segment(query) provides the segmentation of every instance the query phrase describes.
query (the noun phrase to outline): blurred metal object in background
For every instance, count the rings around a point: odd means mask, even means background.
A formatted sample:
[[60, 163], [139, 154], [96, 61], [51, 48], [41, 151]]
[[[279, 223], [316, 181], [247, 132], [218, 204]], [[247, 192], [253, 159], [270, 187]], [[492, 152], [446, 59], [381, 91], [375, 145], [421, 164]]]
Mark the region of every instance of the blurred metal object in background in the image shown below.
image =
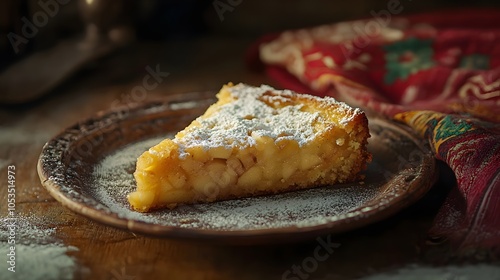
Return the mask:
[[98, 0], [78, 0], [79, 9], [86, 24], [86, 37], [85, 39], [88, 44], [95, 44], [101, 41], [111, 40], [117, 43], [126, 43], [130, 41], [135, 37], [134, 29], [138, 2], [135, 0], [122, 0], [118, 1]]
[[[134, 39], [134, 30], [133, 23], [136, 0], [118, 0], [114, 1], [96, 0], [84, 0], [79, 2], [67, 0], [51, 0], [38, 2], [38, 9], [32, 9], [28, 12], [29, 3], [25, 1], [8, 1], [1, 3], [6, 7], [1, 11], [13, 11], [12, 16], [2, 23], [2, 36], [1, 51], [6, 65], [2, 65], [4, 70], [0, 73], [0, 103], [16, 104], [33, 100], [50, 91], [84, 66]], [[68, 32], [72, 35], [58, 37], [56, 20], [65, 7], [78, 7], [86, 25], [85, 35], [81, 35], [82, 32]], [[27, 51], [37, 45], [43, 45], [31, 53]]]
[[32, 101], [52, 90], [88, 64], [122, 46], [134, 41], [137, 36], [141, 40], [166, 40], [191, 37], [204, 31], [204, 12], [212, 6], [210, 0], [76, 0], [0, 0], [0, 104], [14, 104]]

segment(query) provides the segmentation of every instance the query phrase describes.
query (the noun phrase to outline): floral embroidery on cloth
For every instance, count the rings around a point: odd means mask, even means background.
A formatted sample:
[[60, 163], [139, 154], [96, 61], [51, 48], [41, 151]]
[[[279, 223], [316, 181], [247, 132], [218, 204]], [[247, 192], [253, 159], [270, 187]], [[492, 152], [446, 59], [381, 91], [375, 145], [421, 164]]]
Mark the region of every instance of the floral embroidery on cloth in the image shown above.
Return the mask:
[[392, 84], [397, 78], [405, 80], [412, 74], [418, 73], [419, 71], [431, 68], [434, 64], [433, 58], [432, 40], [420, 40], [412, 37], [405, 40], [396, 42], [390, 45], [384, 46], [386, 63], [386, 73], [383, 81], [387, 84]]

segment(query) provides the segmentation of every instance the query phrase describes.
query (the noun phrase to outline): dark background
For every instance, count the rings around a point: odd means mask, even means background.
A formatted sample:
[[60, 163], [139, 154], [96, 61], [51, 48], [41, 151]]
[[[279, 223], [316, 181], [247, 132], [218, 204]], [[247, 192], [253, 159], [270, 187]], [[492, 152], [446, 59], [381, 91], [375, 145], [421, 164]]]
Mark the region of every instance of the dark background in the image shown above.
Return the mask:
[[[134, 27], [137, 38], [142, 41], [153, 40], [179, 40], [203, 35], [257, 37], [263, 34], [293, 28], [307, 27], [325, 23], [371, 17], [370, 12], [378, 12], [387, 8], [388, 0], [361, 0], [339, 1], [317, 0], [219, 0], [212, 1], [202, 0], [148, 0], [138, 1], [130, 0], [110, 1], [94, 0], [93, 5], [97, 4], [104, 7], [93, 18], [98, 20], [105, 28], [111, 28], [113, 24], [126, 24]], [[15, 53], [6, 35], [12, 32], [22, 35], [23, 17], [32, 20], [34, 14], [41, 10], [40, 2], [49, 3], [57, 0], [5, 0], [0, 2], [0, 47], [1, 59], [0, 70], [31, 52], [50, 47], [62, 38], [80, 35], [85, 32], [85, 17], [82, 7], [86, 4], [86, 0], [65, 0], [68, 4], [60, 5], [60, 11], [53, 17], [49, 19], [47, 25], [39, 29], [35, 37], [26, 44], [22, 44], [19, 53]], [[401, 14], [408, 14], [420, 12], [469, 7], [500, 7], [499, 1], [489, 0], [461, 1], [453, 0], [401, 0], [400, 4], [403, 8]], [[125, 7], [118, 15], [112, 11], [121, 5]], [[218, 14], [216, 6], [222, 11], [226, 5], [235, 5]]]

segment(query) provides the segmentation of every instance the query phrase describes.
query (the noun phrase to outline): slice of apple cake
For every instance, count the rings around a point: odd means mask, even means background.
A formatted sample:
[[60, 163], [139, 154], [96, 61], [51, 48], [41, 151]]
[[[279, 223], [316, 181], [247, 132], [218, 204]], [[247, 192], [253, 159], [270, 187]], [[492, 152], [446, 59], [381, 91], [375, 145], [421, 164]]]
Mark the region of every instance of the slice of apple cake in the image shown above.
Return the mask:
[[217, 94], [218, 102], [209, 107], [205, 113], [176, 135], [174, 139], [167, 139], [143, 153], [138, 159], [135, 174], [138, 189], [127, 196], [133, 209], [142, 212], [165, 207], [172, 208], [179, 204], [188, 204], [260, 195], [348, 182], [358, 179], [358, 173], [365, 168], [371, 157], [366, 148], [369, 135], [367, 118], [364, 113], [332, 98], [321, 98], [285, 90], [276, 90], [268, 86], [253, 87], [243, 84], [234, 85], [228, 84]]

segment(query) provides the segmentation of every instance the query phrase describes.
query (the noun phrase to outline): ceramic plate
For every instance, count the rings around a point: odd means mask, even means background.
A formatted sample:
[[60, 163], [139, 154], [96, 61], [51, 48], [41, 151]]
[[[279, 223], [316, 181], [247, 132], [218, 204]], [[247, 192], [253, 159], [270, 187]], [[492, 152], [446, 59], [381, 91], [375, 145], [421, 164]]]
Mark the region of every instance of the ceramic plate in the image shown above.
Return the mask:
[[368, 118], [371, 136], [368, 147], [374, 159], [365, 172], [365, 181], [281, 194], [178, 207], [173, 210], [166, 210], [147, 213], [140, 213], [130, 210], [125, 196], [135, 188], [133, 174], [136, 158], [144, 151], [166, 137], [171, 137], [204, 112], [207, 107], [215, 101], [213, 93], [193, 93], [170, 96], [161, 101], [145, 104], [132, 108], [103, 112], [94, 117], [68, 128], [45, 145], [38, 163], [38, 170], [42, 183], [54, 198], [70, 209], [89, 218], [111, 226], [149, 235], [176, 238], [207, 239], [224, 243], [262, 243], [280, 241], [291, 241], [310, 238], [323, 234], [344, 232], [384, 219], [419, 199], [428, 191], [435, 179], [435, 162], [431, 153], [421, 146], [420, 142], [404, 129], [397, 125], [381, 118]]

